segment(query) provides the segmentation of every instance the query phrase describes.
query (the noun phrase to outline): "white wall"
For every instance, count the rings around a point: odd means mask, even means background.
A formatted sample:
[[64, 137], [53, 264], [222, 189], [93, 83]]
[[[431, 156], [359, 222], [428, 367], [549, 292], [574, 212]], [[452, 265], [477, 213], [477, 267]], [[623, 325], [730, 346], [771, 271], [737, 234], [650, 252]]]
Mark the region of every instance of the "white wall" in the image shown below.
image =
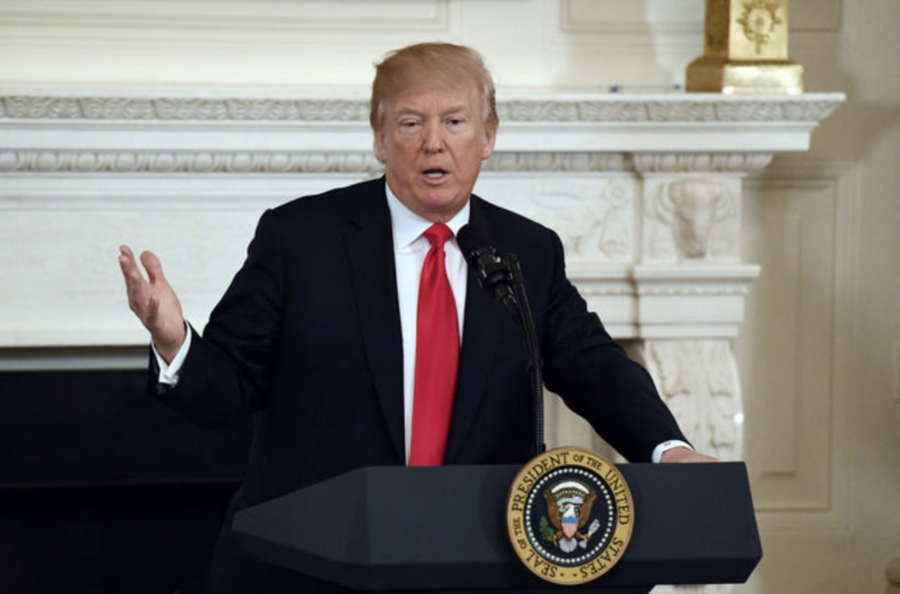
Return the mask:
[[[849, 99], [813, 136], [812, 151], [802, 156], [778, 157], [768, 170], [744, 183], [744, 260], [763, 264], [763, 274], [751, 289], [743, 335], [737, 342], [746, 411], [745, 447], [758, 505], [766, 557], [744, 592], [854, 593], [882, 591], [884, 562], [900, 551], [900, 269], [900, 205], [897, 198], [900, 185], [900, 4], [895, 0], [794, 0], [791, 4], [791, 56], [806, 67], [806, 88], [811, 91], [843, 91]], [[698, 0], [483, 0], [344, 2], [103, 0], [0, 0], [0, 84], [4, 89], [235, 90], [242, 92], [366, 92], [375, 59], [388, 50], [418, 40], [443, 39], [471, 44], [485, 53], [501, 92], [602, 91], [619, 84], [625, 92], [669, 89], [683, 81], [685, 65], [702, 51], [702, 2]]]
[[765, 536], [766, 558], [753, 582], [761, 592], [882, 592], [885, 586], [883, 567], [890, 556], [900, 552], [900, 264], [900, 160], [900, 35], [900, 4], [894, 0], [845, 1], [831, 23], [822, 30], [792, 34], [790, 56], [805, 66], [807, 90], [845, 91], [849, 100], [813, 135], [812, 150], [801, 158], [777, 158], [769, 170], [750, 183], [745, 195], [745, 222], [751, 230], [745, 258], [763, 263], [763, 273], [753, 291], [739, 359], [747, 397], [747, 455], [756, 476], [754, 486]]

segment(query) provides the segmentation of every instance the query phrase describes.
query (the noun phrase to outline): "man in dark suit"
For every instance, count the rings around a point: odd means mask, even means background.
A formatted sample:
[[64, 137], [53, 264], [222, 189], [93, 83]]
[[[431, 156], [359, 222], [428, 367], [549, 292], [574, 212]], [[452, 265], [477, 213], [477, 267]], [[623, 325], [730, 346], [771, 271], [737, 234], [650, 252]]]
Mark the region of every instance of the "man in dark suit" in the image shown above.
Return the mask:
[[[325, 591], [332, 587], [249, 559], [240, 553], [229, 530], [234, 512], [340, 474], [368, 465], [525, 463], [532, 452], [530, 392], [521, 332], [495, 301], [476, 286], [453, 236], [470, 220], [488, 229], [499, 251], [518, 254], [542, 352], [545, 383], [629, 460], [698, 461], [710, 459], [691, 450], [646, 373], [614, 343], [566, 277], [561, 243], [553, 231], [471, 195], [483, 161], [492, 154], [498, 125], [492, 81], [476, 51], [448, 44], [422, 44], [397, 51], [379, 64], [373, 88], [371, 118], [377, 155], [385, 165], [385, 177], [291, 202], [262, 215], [245, 263], [213, 313], [202, 338], [185, 323], [178, 301], [153, 254], [141, 254], [151, 282], [144, 281], [130, 249], [124, 245], [120, 259], [131, 307], [151, 333], [153, 346], [151, 387], [156, 396], [199, 424], [218, 425], [259, 410], [246, 480], [230, 504], [209, 580], [215, 592]], [[435, 322], [422, 313], [434, 307], [447, 313]]]

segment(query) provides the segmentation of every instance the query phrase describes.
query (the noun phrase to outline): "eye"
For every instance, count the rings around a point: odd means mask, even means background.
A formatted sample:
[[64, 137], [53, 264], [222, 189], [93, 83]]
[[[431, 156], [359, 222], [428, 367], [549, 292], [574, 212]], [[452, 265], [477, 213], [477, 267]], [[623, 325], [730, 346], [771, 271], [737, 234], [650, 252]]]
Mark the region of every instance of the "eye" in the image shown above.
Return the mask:
[[415, 119], [404, 119], [399, 121], [398, 126], [402, 132], [414, 132], [418, 131], [421, 127], [421, 122]]
[[465, 118], [460, 116], [454, 116], [446, 119], [445, 123], [448, 128], [452, 130], [458, 130], [463, 129], [467, 122]]

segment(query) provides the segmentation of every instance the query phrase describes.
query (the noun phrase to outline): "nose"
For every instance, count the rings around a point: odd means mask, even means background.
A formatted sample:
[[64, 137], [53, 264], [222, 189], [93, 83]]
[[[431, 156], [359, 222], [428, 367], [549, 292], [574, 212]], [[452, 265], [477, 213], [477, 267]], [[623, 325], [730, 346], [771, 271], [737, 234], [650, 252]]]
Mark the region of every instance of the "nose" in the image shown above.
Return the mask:
[[429, 122], [424, 127], [423, 148], [425, 152], [430, 154], [443, 152], [444, 144], [442, 136], [442, 130], [440, 124]]

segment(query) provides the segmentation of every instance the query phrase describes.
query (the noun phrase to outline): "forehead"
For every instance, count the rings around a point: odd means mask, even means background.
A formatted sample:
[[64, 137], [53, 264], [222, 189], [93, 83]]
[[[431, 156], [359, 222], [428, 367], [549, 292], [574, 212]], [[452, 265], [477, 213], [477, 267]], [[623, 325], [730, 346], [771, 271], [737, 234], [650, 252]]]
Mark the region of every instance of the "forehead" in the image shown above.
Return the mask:
[[461, 84], [457, 85], [433, 84], [426, 84], [407, 89], [400, 90], [391, 97], [385, 100], [385, 106], [393, 113], [445, 113], [449, 111], [460, 111], [473, 112], [479, 109], [479, 97], [474, 85]]

